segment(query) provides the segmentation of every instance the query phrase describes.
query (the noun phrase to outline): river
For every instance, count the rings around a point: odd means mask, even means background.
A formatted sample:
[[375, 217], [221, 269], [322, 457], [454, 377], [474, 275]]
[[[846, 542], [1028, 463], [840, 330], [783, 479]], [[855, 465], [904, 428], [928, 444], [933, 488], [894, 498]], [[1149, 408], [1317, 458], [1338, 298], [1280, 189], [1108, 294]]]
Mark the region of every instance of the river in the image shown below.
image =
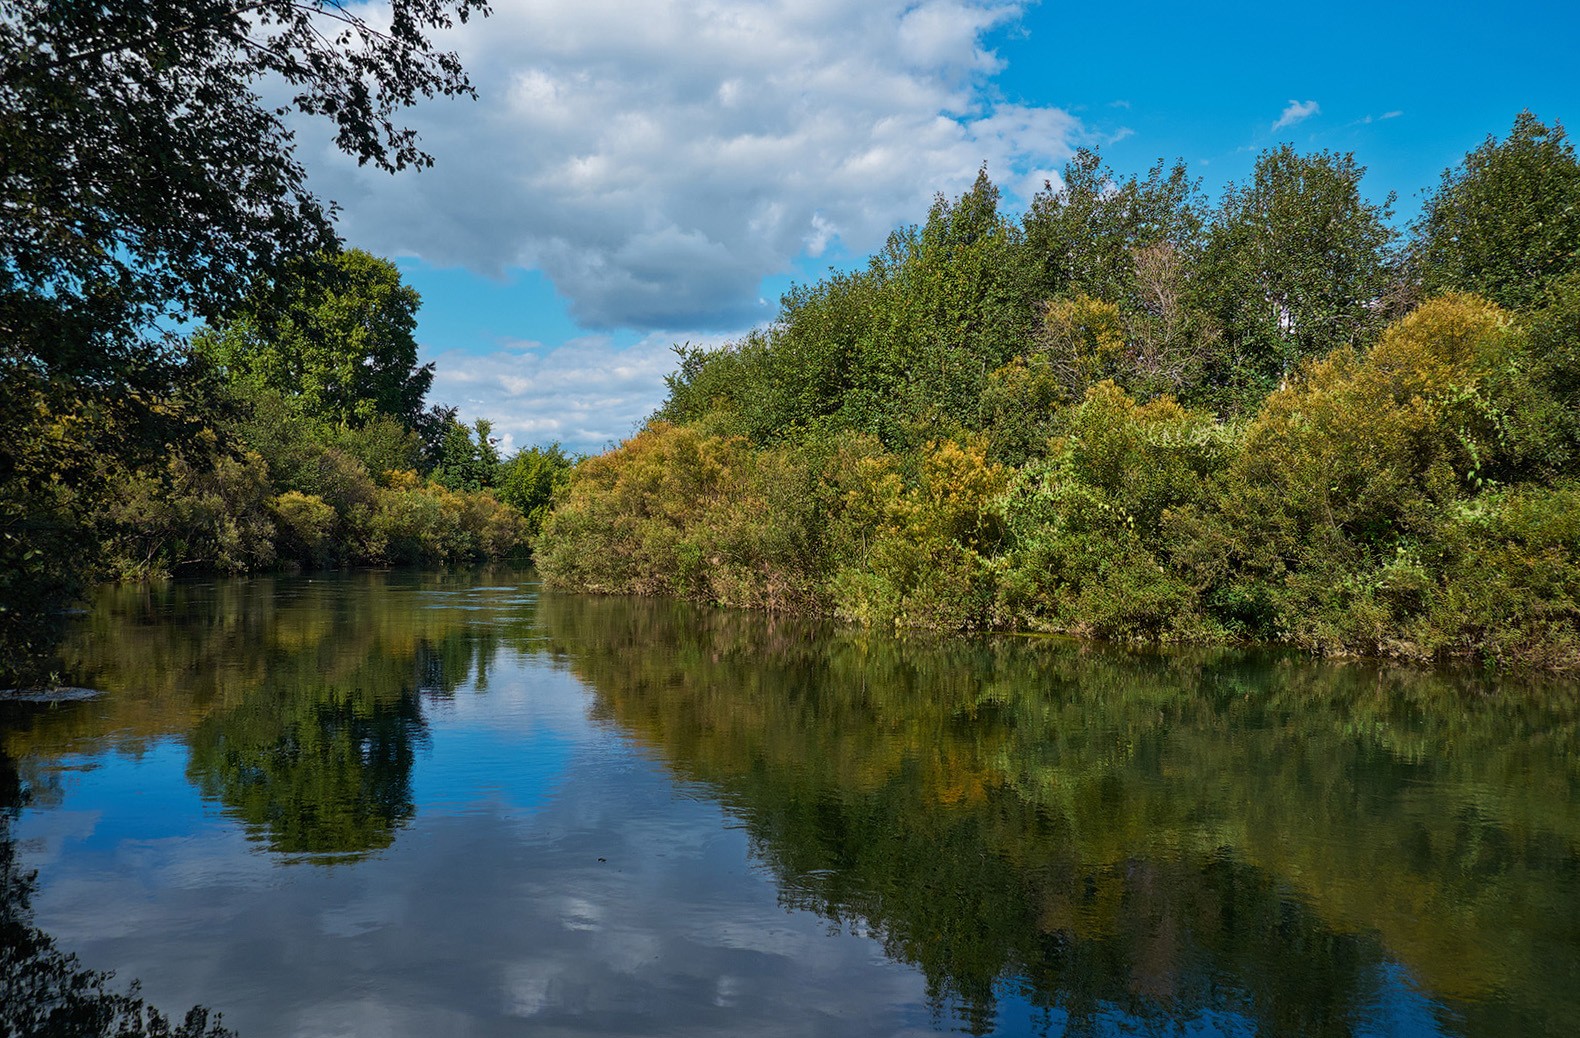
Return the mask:
[[168, 1013], [208, 1005], [242, 1036], [565, 1035], [1572, 1035], [1580, 1021], [1580, 697], [1576, 682], [1332, 663], [1267, 653], [1122, 650], [1040, 638], [918, 640], [666, 602], [544, 594], [529, 572], [436, 575], [365, 573], [104, 589], [80, 619], [66, 651], [65, 679], [103, 694], [67, 703], [0, 703], [0, 851], [38, 878], [6, 908], [90, 970], [110, 970]]

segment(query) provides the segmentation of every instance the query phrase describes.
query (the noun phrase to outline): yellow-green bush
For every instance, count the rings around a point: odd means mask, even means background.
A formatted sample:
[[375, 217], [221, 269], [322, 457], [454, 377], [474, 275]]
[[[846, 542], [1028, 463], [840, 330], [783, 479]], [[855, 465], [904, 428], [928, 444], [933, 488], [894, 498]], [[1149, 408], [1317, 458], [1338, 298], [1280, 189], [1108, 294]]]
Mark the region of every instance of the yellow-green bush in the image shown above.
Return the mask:
[[551, 584], [604, 593], [672, 594], [730, 605], [782, 610], [812, 607], [820, 555], [813, 542], [814, 491], [811, 470], [793, 449], [756, 451], [743, 438], [711, 435], [701, 428], [656, 421], [615, 450], [577, 465], [557, 506], [544, 523], [537, 556], [540, 570]]
[[1570, 481], [1552, 488], [1529, 486], [1483, 495], [1456, 508], [1431, 545], [1440, 574], [1419, 620], [1409, 631], [1415, 655], [1465, 655], [1494, 663], [1573, 668], [1580, 665], [1580, 485]]
[[[1010, 470], [988, 461], [984, 444], [943, 441], [926, 444], [914, 460], [888, 454], [871, 441], [845, 460], [855, 462], [847, 469], [830, 468], [826, 482], [839, 491], [832, 522], [844, 547], [843, 564], [831, 575], [830, 594], [835, 612], [859, 623], [935, 629], [970, 629], [994, 626], [994, 554], [1001, 538], [1001, 522], [994, 505], [1005, 486]], [[906, 460], [914, 461], [915, 476], [907, 481], [904, 471]]]
[[1059, 409], [1070, 401], [1069, 391], [1056, 373], [1052, 364], [1044, 357], [1018, 357], [988, 374], [981, 397], [980, 407], [988, 448], [988, 457], [999, 463], [1019, 465], [1044, 454]]
[[520, 513], [498, 501], [489, 491], [453, 491], [431, 481], [425, 482], [412, 471], [397, 471], [386, 474], [388, 485], [377, 489], [374, 509], [368, 519], [364, 554], [372, 561], [400, 565], [465, 562], [493, 558], [503, 558], [526, 548], [526, 520]]
[[1413, 655], [1422, 645], [1410, 632], [1441, 584], [1425, 549], [1465, 503], [1514, 470], [1531, 432], [1519, 418], [1532, 388], [1523, 371], [1524, 339], [1509, 314], [1483, 299], [1443, 295], [1386, 329], [1377, 346], [1363, 358], [1346, 349], [1308, 367], [1297, 382], [1272, 394], [1249, 428], [1244, 450], [1229, 469], [1212, 507], [1173, 516], [1165, 539], [1196, 576], [1219, 620], [1256, 636], [1286, 640], [1318, 652]]
[[336, 521], [336, 511], [320, 497], [288, 490], [274, 499], [271, 505], [277, 527], [277, 548], [280, 556], [311, 566], [320, 566], [328, 561], [333, 547], [331, 540]]
[[1000, 505], [1010, 542], [1000, 586], [1000, 604], [1005, 616], [1017, 625], [1117, 638], [1203, 639], [1221, 633], [1199, 613], [1195, 588], [1159, 544], [1159, 532], [1169, 510], [1206, 501], [1213, 477], [1231, 462], [1239, 448], [1236, 432], [1165, 397], [1141, 406], [1110, 381], [1091, 387], [1081, 405], [1070, 410], [1047, 458], [1027, 465], [1016, 475]]
[[136, 577], [167, 575], [185, 566], [228, 573], [242, 573], [269, 566], [275, 559], [273, 518], [268, 507], [270, 497], [267, 466], [254, 451], [233, 457], [217, 453], [213, 434], [205, 429], [193, 446], [192, 457], [175, 456], [159, 467], [129, 474], [116, 485], [100, 519], [105, 528], [104, 547], [109, 566], [120, 575]]

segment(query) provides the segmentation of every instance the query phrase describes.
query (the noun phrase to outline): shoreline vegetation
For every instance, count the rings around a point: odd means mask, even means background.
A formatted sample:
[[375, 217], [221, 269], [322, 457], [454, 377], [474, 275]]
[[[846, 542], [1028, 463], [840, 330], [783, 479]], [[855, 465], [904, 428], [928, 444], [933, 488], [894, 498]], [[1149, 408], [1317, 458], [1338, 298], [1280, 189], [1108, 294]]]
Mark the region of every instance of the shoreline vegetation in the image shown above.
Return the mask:
[[864, 268], [789, 290], [776, 322], [714, 350], [681, 345], [664, 404], [632, 438], [598, 457], [571, 458], [557, 445], [499, 456], [488, 420], [461, 424], [454, 409], [426, 405], [433, 367], [417, 363], [416, 295], [389, 260], [333, 247], [290, 260], [118, 391], [70, 378], [7, 379], [7, 411], [18, 415], [0, 546], [0, 686], [47, 686], [66, 604], [92, 580], [355, 566], [446, 565], [532, 557], [550, 588], [653, 595], [900, 630], [1055, 633], [1122, 643], [1287, 645], [1309, 653], [1570, 671], [1580, 669], [1580, 164], [1563, 130], [1521, 112], [1506, 139], [1490, 138], [1445, 175], [1407, 235], [1359, 189], [1364, 170], [1350, 155], [1271, 149], [1213, 205], [1179, 164], [1125, 179], [1082, 150], [1020, 216], [1005, 215], [986, 169], [959, 199], [938, 196], [924, 225], [898, 229]]
[[961, 198], [938, 197], [925, 224], [896, 231], [865, 268], [791, 290], [775, 323], [715, 350], [682, 346], [665, 404], [631, 440], [576, 465], [534, 543], [537, 566], [551, 588], [656, 595], [902, 629], [1055, 632], [1120, 642], [1289, 645], [1314, 654], [1568, 670], [1580, 669], [1580, 166], [1563, 131], [1522, 112], [1505, 140], [1489, 139], [1448, 172], [1407, 235], [1390, 227], [1390, 205], [1366, 202], [1352, 155], [1264, 152], [1251, 178], [1210, 206], [1180, 165], [1125, 179], [1082, 151], [1019, 219], [1004, 216], [985, 170]]

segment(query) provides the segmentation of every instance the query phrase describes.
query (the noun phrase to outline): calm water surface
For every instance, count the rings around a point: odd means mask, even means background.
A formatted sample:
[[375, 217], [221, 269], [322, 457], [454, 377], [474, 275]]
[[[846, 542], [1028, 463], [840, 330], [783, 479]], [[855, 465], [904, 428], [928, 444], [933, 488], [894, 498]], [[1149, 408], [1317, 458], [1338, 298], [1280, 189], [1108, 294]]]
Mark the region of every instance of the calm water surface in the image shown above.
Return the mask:
[[111, 969], [168, 1012], [203, 1002], [246, 1038], [290, 1035], [879, 1035], [898, 1034], [1573, 1035], [1580, 1029], [1580, 694], [1573, 684], [1511, 681], [1230, 654], [1134, 654], [1039, 640], [914, 642], [662, 603], [541, 594], [531, 577], [356, 575], [108, 590], [84, 618], [69, 651], [70, 678], [105, 694], [80, 703], [0, 705], [0, 855], [39, 876], [7, 906], [93, 969]]

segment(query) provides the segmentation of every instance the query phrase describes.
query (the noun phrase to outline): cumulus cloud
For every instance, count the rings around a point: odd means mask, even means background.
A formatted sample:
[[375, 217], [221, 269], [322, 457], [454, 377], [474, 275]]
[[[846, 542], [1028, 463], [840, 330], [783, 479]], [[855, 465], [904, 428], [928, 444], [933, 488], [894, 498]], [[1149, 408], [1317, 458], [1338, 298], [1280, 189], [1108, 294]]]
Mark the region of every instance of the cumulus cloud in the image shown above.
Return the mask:
[[443, 41], [460, 52], [481, 100], [428, 102], [409, 115], [438, 164], [432, 170], [390, 178], [340, 157], [318, 127], [303, 125], [301, 141], [321, 193], [342, 203], [346, 238], [370, 249], [493, 274], [518, 266], [542, 270], [568, 302], [572, 317], [587, 329], [738, 328], [766, 317], [758, 292], [761, 280], [837, 243], [856, 255], [877, 247], [892, 227], [923, 214], [934, 191], [964, 191], [982, 163], [1011, 191], [1041, 185], [1042, 171], [1058, 168], [1083, 135], [1078, 119], [1059, 109], [993, 101], [990, 80], [1003, 64], [987, 43], [989, 33], [1016, 21], [1028, 0], [712, 0], [657, 0], [634, 6], [621, 0], [500, 0], [491, 18], [459, 29]]
[[1320, 106], [1315, 100], [1309, 100], [1302, 102], [1291, 99], [1279, 118], [1271, 127], [1273, 132], [1299, 123], [1312, 116], [1320, 113]]
[[673, 348], [676, 341], [712, 346], [724, 341], [720, 336], [653, 334], [632, 345], [621, 347], [607, 336], [589, 336], [552, 346], [528, 343], [483, 356], [453, 350], [424, 357], [437, 365], [431, 398], [459, 408], [464, 418], [489, 417], [505, 451], [557, 441], [573, 452], [595, 453], [634, 434], [638, 425], [661, 404], [665, 393], [663, 377], [677, 366]]

